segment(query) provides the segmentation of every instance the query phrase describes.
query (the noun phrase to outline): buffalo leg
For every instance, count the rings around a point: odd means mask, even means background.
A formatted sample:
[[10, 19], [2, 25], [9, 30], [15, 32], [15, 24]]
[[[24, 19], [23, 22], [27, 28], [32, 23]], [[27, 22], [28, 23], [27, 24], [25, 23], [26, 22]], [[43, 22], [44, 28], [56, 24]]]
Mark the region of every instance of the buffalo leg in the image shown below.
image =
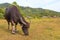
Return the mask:
[[8, 22], [8, 30], [10, 30], [10, 22]]
[[17, 33], [17, 23], [15, 23], [15, 30]]
[[11, 24], [12, 26], [12, 32], [14, 35], [15, 31], [15, 24], [12, 20]]

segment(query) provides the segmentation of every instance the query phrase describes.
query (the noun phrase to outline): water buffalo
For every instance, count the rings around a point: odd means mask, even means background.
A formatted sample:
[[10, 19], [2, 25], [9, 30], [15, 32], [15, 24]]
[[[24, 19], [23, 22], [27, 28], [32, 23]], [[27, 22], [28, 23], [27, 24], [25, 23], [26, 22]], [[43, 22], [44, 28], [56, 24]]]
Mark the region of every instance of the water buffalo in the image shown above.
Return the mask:
[[25, 35], [28, 35], [29, 34], [28, 30], [30, 26], [30, 25], [24, 18], [19, 11], [17, 7], [13, 5], [14, 6], [8, 7], [7, 7], [5, 11], [5, 15], [4, 16], [8, 23], [8, 30], [11, 22], [12, 28], [12, 33], [14, 34], [16, 31], [16, 26], [18, 23], [22, 26], [22, 30]]

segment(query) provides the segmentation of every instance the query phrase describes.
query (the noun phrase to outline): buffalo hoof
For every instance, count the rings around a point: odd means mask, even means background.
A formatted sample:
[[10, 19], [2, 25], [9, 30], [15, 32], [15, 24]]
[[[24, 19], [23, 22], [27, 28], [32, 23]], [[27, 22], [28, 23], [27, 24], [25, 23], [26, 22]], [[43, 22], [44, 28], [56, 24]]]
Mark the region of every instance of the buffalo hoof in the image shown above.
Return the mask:
[[12, 31], [12, 34], [15, 34], [15, 31]]

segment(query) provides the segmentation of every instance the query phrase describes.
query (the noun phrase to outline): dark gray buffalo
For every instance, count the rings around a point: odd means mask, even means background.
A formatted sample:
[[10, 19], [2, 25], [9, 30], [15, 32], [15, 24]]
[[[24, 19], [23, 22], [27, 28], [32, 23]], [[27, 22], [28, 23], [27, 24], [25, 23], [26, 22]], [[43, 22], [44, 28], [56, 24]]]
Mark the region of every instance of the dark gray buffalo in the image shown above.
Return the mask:
[[12, 28], [12, 33], [15, 33], [16, 31], [16, 26], [18, 23], [22, 26], [22, 30], [26, 36], [27, 35], [29, 34], [28, 31], [30, 24], [27, 22], [26, 21], [23, 16], [19, 13], [19, 11], [16, 6], [13, 5], [13, 6], [7, 8], [6, 7], [5, 14], [4, 16], [8, 23], [8, 30], [11, 22]]

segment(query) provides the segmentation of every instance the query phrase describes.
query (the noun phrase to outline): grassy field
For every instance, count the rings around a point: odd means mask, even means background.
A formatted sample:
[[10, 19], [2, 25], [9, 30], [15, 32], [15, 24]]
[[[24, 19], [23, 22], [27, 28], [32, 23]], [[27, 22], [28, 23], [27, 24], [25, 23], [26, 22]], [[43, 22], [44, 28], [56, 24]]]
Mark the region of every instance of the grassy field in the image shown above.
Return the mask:
[[[18, 30], [16, 34], [12, 35], [14, 34], [11, 34], [11, 29], [10, 32], [7, 28], [7, 24], [6, 20], [0, 19], [0, 40], [60, 40], [60, 18], [42, 18], [38, 19], [31, 19], [31, 21], [30, 25], [31, 23], [29, 31], [29, 36], [24, 36], [20, 25], [18, 23], [17, 27], [17, 31]], [[28, 21], [28, 20], [27, 19], [27, 21]]]

